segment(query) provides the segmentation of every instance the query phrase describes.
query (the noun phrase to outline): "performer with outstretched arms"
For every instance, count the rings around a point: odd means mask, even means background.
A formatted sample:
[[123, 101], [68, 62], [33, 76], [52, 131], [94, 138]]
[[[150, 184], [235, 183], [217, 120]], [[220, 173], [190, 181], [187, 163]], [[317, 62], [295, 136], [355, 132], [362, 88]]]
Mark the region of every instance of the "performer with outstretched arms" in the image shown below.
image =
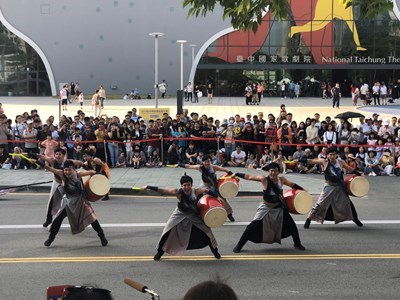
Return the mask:
[[[54, 176], [47, 207], [46, 220], [43, 224], [43, 227], [48, 227], [52, 222], [53, 216], [56, 215], [61, 205], [62, 195], [59, 190], [58, 187], [62, 185], [62, 179], [58, 175], [54, 174]], [[47, 157], [38, 153], [37, 158], [42, 159], [50, 164], [53, 168], [62, 170], [64, 165], [66, 151], [61, 148], [55, 148], [55, 157]], [[77, 166], [83, 164], [81, 161], [73, 160], [74, 164]]]
[[312, 208], [304, 225], [304, 228], [308, 229], [312, 220], [322, 223], [326, 220], [333, 220], [337, 223], [349, 220], [352, 220], [357, 226], [361, 227], [363, 226], [362, 222], [358, 219], [358, 215], [354, 206], [346, 190], [343, 174], [343, 169], [349, 172], [358, 175], [363, 175], [356, 169], [351, 167], [344, 161], [338, 158], [339, 151], [334, 146], [327, 149], [327, 159], [309, 159], [301, 158], [299, 162], [323, 165], [322, 166], [325, 178], [325, 184], [317, 202]]
[[43, 162], [32, 160], [31, 161], [39, 164], [43, 167], [61, 178], [63, 182], [62, 191], [63, 196], [61, 206], [51, 225], [49, 238], [43, 244], [48, 247], [52, 244], [58, 232], [65, 217], [68, 217], [72, 233], [73, 234], [77, 234], [83, 231], [88, 225], [92, 225], [93, 228], [97, 233], [101, 241], [102, 246], [106, 246], [108, 242], [94, 212], [93, 208], [91, 207], [90, 202], [86, 199], [82, 184], [81, 178], [85, 176], [91, 176], [97, 173], [93, 170], [77, 172], [75, 169], [74, 164], [71, 160], [65, 160], [63, 170], [58, 169], [45, 165]]
[[215, 258], [220, 259], [221, 257], [218, 251], [216, 240], [210, 228], [204, 223], [199, 214], [197, 206], [197, 200], [209, 190], [205, 188], [193, 188], [193, 179], [185, 174], [180, 180], [181, 188], [161, 188], [153, 186], [144, 186], [143, 189], [153, 190], [163, 195], [174, 196], [179, 200], [177, 207], [170, 217], [164, 229], [158, 245], [157, 252], [153, 259], [156, 261], [160, 260], [161, 256], [166, 252], [172, 255], [182, 255], [185, 250], [200, 249], [209, 246]]
[[202, 164], [198, 165], [183, 164], [179, 164], [179, 166], [184, 168], [191, 169], [195, 169], [201, 173], [202, 183], [203, 183], [201, 187], [205, 187], [209, 189], [210, 193], [217, 197], [217, 196], [221, 199], [225, 209], [227, 211], [228, 217], [231, 222], [234, 222], [235, 220], [233, 216], [233, 212], [232, 208], [229, 203], [228, 200], [222, 197], [218, 190], [218, 180], [216, 176], [216, 172], [219, 171], [224, 172], [229, 174], [227, 175], [232, 175], [231, 171], [223, 167], [216, 165], [212, 165], [210, 156], [206, 155], [203, 160]]
[[280, 172], [280, 166], [273, 162], [262, 169], [269, 172], [268, 176], [237, 173], [233, 175], [243, 179], [257, 181], [261, 182], [263, 189], [263, 201], [259, 206], [253, 220], [246, 228], [239, 241], [232, 251], [238, 254], [243, 247], [249, 240], [255, 243], [281, 243], [281, 239], [292, 235], [294, 243], [294, 247], [299, 250], [306, 250], [301, 243], [298, 231], [295, 223], [288, 211], [284, 202], [282, 186], [285, 185], [295, 189], [303, 190], [303, 188], [285, 178], [284, 176], [278, 176]]

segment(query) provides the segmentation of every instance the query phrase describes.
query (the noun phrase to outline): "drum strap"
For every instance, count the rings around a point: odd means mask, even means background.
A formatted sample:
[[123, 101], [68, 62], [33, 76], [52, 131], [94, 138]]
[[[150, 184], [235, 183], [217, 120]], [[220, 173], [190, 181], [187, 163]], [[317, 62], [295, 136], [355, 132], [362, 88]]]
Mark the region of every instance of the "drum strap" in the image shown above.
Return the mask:
[[284, 200], [283, 194], [282, 192], [276, 184], [270, 180], [269, 175], [267, 178], [268, 183], [268, 187], [271, 187], [274, 192], [279, 199], [281, 201], [284, 208], [287, 208], [286, 204]]
[[217, 180], [215, 174], [210, 173], [209, 170], [207, 170], [203, 165], [200, 167], [202, 171], [202, 179], [204, 183], [209, 183], [215, 186], [217, 186]]
[[[182, 189], [179, 189], [180, 199], [180, 200], [178, 203], [178, 208], [183, 212], [192, 212], [196, 214], [198, 214], [197, 205], [195, 206], [194, 204], [188, 196], [184, 193]], [[197, 201], [196, 202], [197, 204]]]

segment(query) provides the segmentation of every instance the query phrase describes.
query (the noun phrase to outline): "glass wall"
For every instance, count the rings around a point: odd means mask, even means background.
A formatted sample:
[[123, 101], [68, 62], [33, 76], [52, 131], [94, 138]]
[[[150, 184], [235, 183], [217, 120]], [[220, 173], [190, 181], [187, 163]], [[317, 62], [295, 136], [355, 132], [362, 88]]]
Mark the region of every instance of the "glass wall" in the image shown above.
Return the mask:
[[32, 47], [9, 31], [7, 28], [0, 23], [0, 96], [47, 96], [51, 95], [51, 89], [47, 73], [43, 63], [40, 57]]
[[230, 96], [241, 96], [247, 81], [260, 81], [264, 83], [267, 95], [276, 95], [281, 79], [301, 82], [304, 96], [320, 96], [320, 82], [340, 82], [345, 84], [365, 82], [383, 81], [390, 83], [400, 78], [398, 69], [400, 65], [400, 22], [391, 12], [370, 22], [362, 17], [356, 7], [347, 8], [335, 0], [307, 0], [303, 1], [290, 1], [289, 19], [284, 21], [277, 21], [268, 12], [255, 35], [252, 31], [229, 33], [214, 41], [203, 54], [197, 69], [195, 81], [201, 84], [211, 80], [215, 82], [215, 94]]

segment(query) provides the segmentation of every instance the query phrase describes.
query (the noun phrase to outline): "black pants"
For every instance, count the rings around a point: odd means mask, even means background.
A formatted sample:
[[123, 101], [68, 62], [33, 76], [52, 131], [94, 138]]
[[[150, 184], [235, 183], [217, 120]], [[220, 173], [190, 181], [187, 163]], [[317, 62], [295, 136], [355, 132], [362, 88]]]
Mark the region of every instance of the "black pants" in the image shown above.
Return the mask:
[[[63, 221], [67, 215], [66, 209], [64, 208], [61, 212], [54, 220], [52, 223], [50, 231], [49, 239], [50, 239], [54, 240], [59, 231], [60, 228]], [[91, 224], [92, 228], [96, 231], [99, 237], [104, 237], [104, 233], [102, 228], [99, 223], [97, 219], [96, 221], [95, 221]]]
[[[335, 221], [332, 208], [330, 205], [329, 208], [328, 208], [325, 216], [325, 220], [331, 221]], [[351, 209], [353, 217], [353, 222], [358, 221], [358, 215], [354, 205], [352, 202], [353, 201], [350, 201]]]
[[[257, 220], [251, 222], [246, 228], [239, 241], [238, 245], [241, 249], [245, 245], [247, 241], [251, 241], [255, 243], [262, 243], [263, 231], [263, 219]], [[285, 208], [283, 211], [283, 220], [281, 237], [282, 239], [291, 236], [295, 245], [300, 245], [301, 243], [297, 227], [293, 219]]]
[[[186, 250], [201, 249], [205, 247], [208, 246], [212, 249], [211, 241], [209, 237], [202, 231], [200, 229], [193, 225], [192, 227], [188, 245]], [[157, 248], [157, 251], [161, 252], [163, 247], [169, 236], [171, 231], [167, 231], [161, 238]]]

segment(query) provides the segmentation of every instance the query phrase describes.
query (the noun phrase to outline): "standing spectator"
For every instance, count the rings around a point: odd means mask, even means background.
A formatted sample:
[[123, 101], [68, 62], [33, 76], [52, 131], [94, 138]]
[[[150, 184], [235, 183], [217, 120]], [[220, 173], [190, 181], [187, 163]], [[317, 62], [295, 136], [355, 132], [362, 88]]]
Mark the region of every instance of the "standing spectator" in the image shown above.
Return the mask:
[[193, 87], [191, 83], [192, 82], [188, 82], [188, 84], [186, 86], [187, 96], [186, 101], [193, 101]]
[[252, 86], [252, 104], [258, 104], [258, 96], [257, 91], [258, 91], [257, 87], [257, 83], [253, 82], [251, 88]]
[[287, 156], [291, 154], [291, 150], [290, 146], [286, 146], [283, 144], [292, 144], [292, 135], [293, 137], [292, 129], [288, 126], [288, 122], [287, 120], [283, 120], [281, 124], [281, 127], [278, 129], [277, 134], [278, 141], [281, 145], [280, 146], [283, 156], [287, 157]]
[[299, 99], [300, 91], [301, 91], [301, 87], [298, 81], [295, 85], [294, 91], [295, 93], [296, 98]]
[[320, 142], [319, 136], [318, 133], [318, 128], [314, 125], [316, 124], [316, 120], [315, 119], [311, 119], [311, 124], [306, 129], [306, 137], [307, 135], [306, 142], [309, 144], [316, 144]]
[[199, 101], [199, 95], [200, 89], [199, 85], [196, 84], [194, 88], [194, 103], [198, 103]]
[[387, 105], [387, 98], [388, 90], [386, 84], [385, 86], [385, 82], [382, 81], [382, 83], [380, 87], [380, 97], [382, 101], [382, 105]]
[[25, 140], [25, 151], [29, 154], [35, 153], [38, 154], [39, 152], [37, 141], [37, 135], [38, 131], [34, 128], [33, 127], [33, 120], [29, 119], [28, 118], [27, 123], [28, 127], [24, 130], [22, 138]]
[[281, 99], [286, 98], [286, 88], [284, 80], [282, 80], [280, 88]]
[[380, 105], [380, 84], [379, 82], [375, 82], [374, 86], [372, 88], [372, 92], [374, 101], [374, 105]]
[[150, 129], [150, 125], [147, 131], [147, 138], [151, 140], [152, 141], [148, 141], [147, 155], [149, 158], [154, 151], [155, 149], [159, 154], [160, 152], [160, 140], [162, 136], [162, 131], [159, 127], [159, 126], [158, 122], [154, 122], [152, 127]]
[[0, 115], [4, 114], [4, 108], [2, 107], [2, 103], [0, 103]]
[[327, 131], [326, 130], [323, 136], [323, 140], [325, 144], [329, 145], [333, 145], [337, 144], [337, 139], [338, 141], [337, 134], [334, 130], [334, 126], [332, 124], [328, 124]]
[[[1, 145], [5, 148], [3, 149], [8, 149], [8, 141], [11, 130], [9, 130], [8, 126], [7, 119], [6, 115], [2, 114], [1, 116], [0, 114], [0, 145]], [[31, 120], [30, 120], [31, 122], [33, 121]]]
[[109, 162], [111, 167], [115, 167], [119, 157], [119, 147], [118, 142], [120, 138], [120, 131], [119, 131], [117, 126], [115, 123], [111, 123], [110, 129], [107, 133], [108, 147], [110, 158]]
[[68, 97], [68, 86], [66, 83], [60, 91], [60, 97], [61, 103], [63, 110], [63, 111], [67, 111]]
[[368, 84], [366, 83], [364, 83], [360, 88], [360, 96], [362, 104], [363, 105], [369, 104], [371, 103], [367, 103], [367, 96], [369, 88]]
[[70, 102], [71, 104], [75, 99], [76, 101], [76, 97], [75, 84], [76, 83], [72, 82], [70, 84], [70, 91], [69, 91], [71, 99]]
[[209, 83], [207, 86], [207, 92], [208, 100], [208, 104], [212, 104], [213, 100], [213, 87], [212, 83]]
[[259, 105], [260, 104], [264, 89], [263, 85], [260, 81], [257, 86], [257, 94], [258, 100], [257, 105]]
[[166, 80], [162, 80], [162, 83], [159, 84], [159, 90], [161, 93], [161, 98], [163, 98], [164, 100], [165, 96], [167, 89], [168, 84], [167, 84]]
[[334, 109], [335, 105], [338, 109], [340, 105], [340, 100], [342, 96], [341, 93], [340, 84], [336, 82], [335, 87], [333, 87], [331, 91], [333, 98], [332, 103]]
[[54, 158], [55, 156], [55, 149], [58, 145], [58, 142], [52, 139], [51, 133], [49, 132], [48, 131], [46, 138], [47, 139], [42, 142], [41, 141], [41, 146], [45, 147], [44, 154], [47, 157]]
[[250, 83], [248, 83], [245, 89], [245, 99], [246, 105], [247, 105], [251, 104], [252, 98], [251, 91], [252, 93], [252, 88]]
[[291, 81], [289, 85], [289, 95], [290, 99], [293, 99], [295, 94], [295, 85], [294, 81]]
[[80, 95], [81, 91], [80, 86], [78, 82], [75, 83], [75, 87], [74, 89], [76, 97], [78, 97]]
[[78, 98], [78, 99], [81, 109], [83, 109], [84, 97], [84, 96], [83, 92], [80, 92]]
[[106, 92], [103, 86], [104, 85], [100, 85], [98, 92], [100, 99], [100, 101], [101, 109], [105, 108], [104, 107], [104, 102], [106, 99]]
[[97, 116], [100, 116], [101, 114], [101, 108], [100, 101], [99, 90], [96, 90], [94, 94], [93, 94], [91, 99], [92, 109], [96, 110], [95, 111], [95, 115]]

